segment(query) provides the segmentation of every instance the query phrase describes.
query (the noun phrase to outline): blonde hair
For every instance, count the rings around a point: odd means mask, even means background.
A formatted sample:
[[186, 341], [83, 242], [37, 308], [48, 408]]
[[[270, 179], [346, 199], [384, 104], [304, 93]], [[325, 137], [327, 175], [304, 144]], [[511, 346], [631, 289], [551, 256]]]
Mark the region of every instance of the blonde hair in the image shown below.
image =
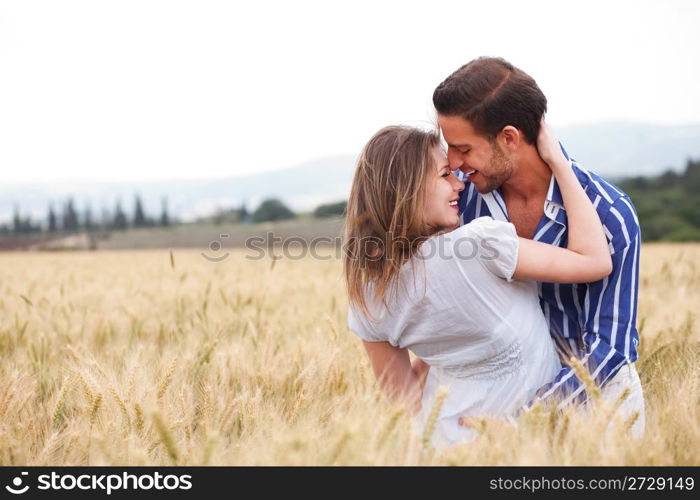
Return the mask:
[[435, 230], [426, 224], [423, 217], [425, 197], [429, 173], [434, 170], [433, 149], [440, 144], [437, 133], [404, 126], [389, 126], [378, 131], [364, 147], [358, 160], [347, 208], [343, 264], [349, 302], [369, 316], [366, 292], [371, 284], [374, 299], [385, 303], [388, 292], [398, 286], [398, 274], [403, 264], [411, 258], [418, 248]]

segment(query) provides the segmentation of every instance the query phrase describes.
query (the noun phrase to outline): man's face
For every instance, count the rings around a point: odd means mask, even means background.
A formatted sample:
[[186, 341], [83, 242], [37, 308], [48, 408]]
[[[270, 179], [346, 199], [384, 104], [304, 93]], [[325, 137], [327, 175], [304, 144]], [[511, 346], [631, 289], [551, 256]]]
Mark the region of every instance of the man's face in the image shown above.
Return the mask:
[[453, 171], [458, 169], [468, 175], [467, 180], [472, 183], [479, 192], [483, 194], [490, 192], [497, 188], [510, 178], [513, 172], [513, 162], [508, 158], [495, 140], [491, 141], [486, 137], [476, 132], [470, 122], [458, 116], [447, 116], [438, 114], [438, 122], [445, 140], [448, 146], [448, 159], [450, 167]]

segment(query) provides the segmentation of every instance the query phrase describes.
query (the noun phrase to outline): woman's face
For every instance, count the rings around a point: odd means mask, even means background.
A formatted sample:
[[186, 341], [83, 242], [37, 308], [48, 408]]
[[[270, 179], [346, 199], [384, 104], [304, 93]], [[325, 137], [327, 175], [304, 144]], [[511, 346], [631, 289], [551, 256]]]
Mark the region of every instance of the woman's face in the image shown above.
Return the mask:
[[424, 212], [424, 220], [430, 227], [439, 228], [453, 228], [459, 224], [459, 216], [457, 204], [459, 194], [464, 188], [464, 183], [457, 178], [451, 171], [446, 155], [440, 146], [436, 146], [433, 150], [433, 162], [436, 168], [430, 171], [427, 184]]

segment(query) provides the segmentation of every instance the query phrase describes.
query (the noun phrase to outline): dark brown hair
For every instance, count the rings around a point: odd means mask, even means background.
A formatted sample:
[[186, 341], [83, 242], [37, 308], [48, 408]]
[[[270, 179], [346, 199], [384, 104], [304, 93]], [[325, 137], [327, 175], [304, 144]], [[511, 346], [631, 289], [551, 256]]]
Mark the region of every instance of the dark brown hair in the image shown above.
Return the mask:
[[521, 131], [528, 143], [535, 145], [539, 131], [540, 122], [547, 108], [547, 100], [534, 79], [502, 58], [481, 57], [466, 64], [453, 73], [434, 90], [433, 103], [438, 113], [448, 116], [459, 116], [470, 122], [476, 131], [492, 139], [506, 126], [510, 125]]

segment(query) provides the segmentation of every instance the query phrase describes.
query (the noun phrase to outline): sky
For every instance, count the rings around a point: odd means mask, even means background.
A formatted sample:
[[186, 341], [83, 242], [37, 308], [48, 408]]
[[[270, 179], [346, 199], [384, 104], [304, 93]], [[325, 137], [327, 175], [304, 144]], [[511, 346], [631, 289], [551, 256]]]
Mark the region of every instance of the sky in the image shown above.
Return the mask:
[[663, 1], [471, 1], [239, 2], [155, 0], [0, 1], [0, 183], [18, 183], [97, 180], [110, 181], [220, 177], [275, 170], [330, 155], [356, 154], [378, 128], [397, 123], [427, 126], [433, 120], [432, 91], [450, 72], [479, 55], [500, 55], [533, 76], [549, 99], [548, 120], [555, 126], [616, 121], [664, 124], [700, 124], [700, 34], [700, 1]]

